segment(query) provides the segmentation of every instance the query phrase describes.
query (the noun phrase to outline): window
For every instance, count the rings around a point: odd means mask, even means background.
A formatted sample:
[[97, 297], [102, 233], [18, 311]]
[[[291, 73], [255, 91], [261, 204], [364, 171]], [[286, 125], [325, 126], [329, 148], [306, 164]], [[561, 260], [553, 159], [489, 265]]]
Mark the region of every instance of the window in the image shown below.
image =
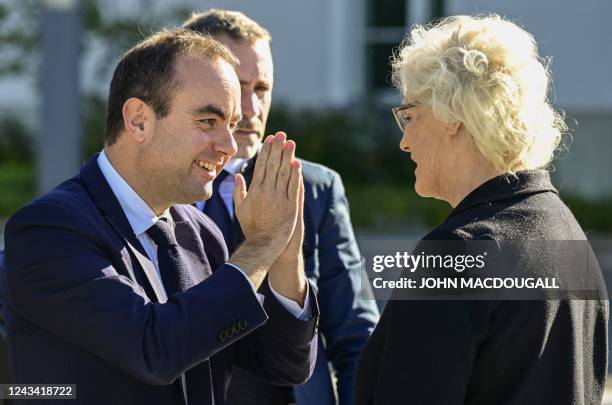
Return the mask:
[[367, 0], [366, 53], [366, 88], [369, 92], [378, 93], [385, 93], [392, 88], [391, 80], [390, 57], [397, 48], [413, 23], [426, 23], [444, 16], [444, 0]]

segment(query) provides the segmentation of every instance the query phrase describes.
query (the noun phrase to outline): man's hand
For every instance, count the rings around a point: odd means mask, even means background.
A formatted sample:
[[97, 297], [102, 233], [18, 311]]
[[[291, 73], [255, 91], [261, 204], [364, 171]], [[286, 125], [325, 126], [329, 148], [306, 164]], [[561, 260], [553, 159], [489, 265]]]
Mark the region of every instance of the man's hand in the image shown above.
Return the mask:
[[268, 136], [264, 142], [255, 165], [252, 182], [247, 193], [245, 181], [241, 174], [236, 175], [236, 186], [234, 192], [234, 203], [236, 215], [241, 225], [245, 240], [244, 244], [235, 252], [229, 261], [244, 270], [258, 289], [268, 269], [285, 249], [295, 230], [299, 212], [299, 192], [301, 181], [301, 167], [299, 161], [294, 160], [295, 146], [294, 141], [286, 141], [286, 135], [280, 132], [273, 136]]
[[303, 253], [302, 249], [304, 234], [303, 208], [304, 202], [304, 187], [303, 180], [300, 175], [299, 189], [298, 216], [296, 226], [292, 236], [284, 250], [275, 262], [271, 266], [269, 272], [269, 280], [275, 291], [288, 298], [296, 302], [303, 307], [307, 291], [307, 285], [304, 267]]

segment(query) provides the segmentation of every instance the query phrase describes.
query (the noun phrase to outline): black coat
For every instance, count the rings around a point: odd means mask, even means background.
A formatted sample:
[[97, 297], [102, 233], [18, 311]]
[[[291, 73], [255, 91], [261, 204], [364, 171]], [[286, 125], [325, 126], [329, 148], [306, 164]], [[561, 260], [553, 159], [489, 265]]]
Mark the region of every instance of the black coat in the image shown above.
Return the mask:
[[[607, 369], [607, 341], [608, 301], [603, 297], [597, 300], [471, 301], [422, 301], [392, 300], [387, 304], [380, 322], [363, 350], [358, 363], [356, 397], [356, 405], [377, 404], [593, 404], [601, 402]], [[455, 208], [444, 222], [423, 239], [457, 240], [489, 239], [501, 240], [586, 240], [585, 235], [568, 208], [562, 203], [545, 170], [518, 172], [516, 178], [497, 177], [485, 183], [472, 192]], [[526, 251], [528, 271], [536, 275], [541, 274], [542, 263], [538, 263], [538, 251]], [[592, 269], [598, 279], [602, 280], [600, 268], [595, 264]]]

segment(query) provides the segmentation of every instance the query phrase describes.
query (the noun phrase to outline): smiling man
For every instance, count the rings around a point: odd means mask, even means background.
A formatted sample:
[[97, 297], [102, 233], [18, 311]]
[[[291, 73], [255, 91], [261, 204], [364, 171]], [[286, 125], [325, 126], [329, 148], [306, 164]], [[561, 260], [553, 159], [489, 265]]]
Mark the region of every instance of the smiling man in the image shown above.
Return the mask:
[[134, 46], [120, 59], [110, 86], [104, 150], [88, 161], [77, 176], [17, 212], [5, 226], [6, 268], [0, 275], [13, 383], [76, 384], [76, 404], [225, 404], [225, 392], [234, 364], [276, 384], [302, 384], [313, 371], [316, 352], [317, 301], [305, 278], [301, 247], [303, 236], [303, 187], [300, 162], [294, 159], [295, 144], [280, 133], [265, 140], [248, 194], [243, 176], [235, 178], [234, 202], [247, 240], [230, 258], [220, 231], [208, 218], [189, 204], [211, 197], [212, 184], [237, 149], [232, 133], [241, 119], [240, 84], [235, 72], [236, 58], [216, 41], [188, 31], [163, 31]]
[[[305, 187], [305, 201], [304, 216], [305, 226], [304, 253], [307, 277], [316, 288], [321, 314], [321, 341], [315, 371], [307, 383], [294, 388], [265, 383], [238, 369], [234, 374], [228, 392], [229, 405], [285, 405], [296, 400], [298, 405], [329, 405], [337, 403], [349, 405], [353, 403], [354, 374], [358, 355], [378, 320], [378, 312], [374, 300], [363, 299], [361, 288], [362, 273], [360, 255], [351, 224], [342, 180], [337, 173], [324, 166], [301, 160]], [[204, 13], [195, 13], [183, 26], [201, 33], [209, 34], [228, 47], [241, 63], [236, 68], [241, 89], [242, 118], [234, 135], [239, 150], [226, 167], [224, 176], [220, 175], [214, 183], [215, 191], [212, 198], [196, 204], [219, 225], [230, 249], [234, 249], [242, 242], [244, 227], [239, 216], [234, 215], [235, 208], [231, 198], [235, 172], [243, 173], [248, 183], [253, 175], [253, 171], [262, 156], [259, 152], [271, 107], [273, 83], [273, 67], [269, 32], [240, 12], [224, 10], [211, 10]], [[328, 362], [332, 365], [336, 376], [338, 399], [334, 393]]]

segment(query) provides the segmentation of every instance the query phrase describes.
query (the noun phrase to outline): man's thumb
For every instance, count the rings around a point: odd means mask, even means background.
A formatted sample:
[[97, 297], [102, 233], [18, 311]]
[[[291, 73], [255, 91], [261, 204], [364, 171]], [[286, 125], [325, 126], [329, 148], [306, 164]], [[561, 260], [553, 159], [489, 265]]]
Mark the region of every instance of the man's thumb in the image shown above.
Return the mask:
[[244, 178], [241, 174], [236, 174], [235, 179], [235, 186], [233, 194], [234, 206], [237, 207], [241, 205], [244, 201], [247, 195], [246, 182]]

